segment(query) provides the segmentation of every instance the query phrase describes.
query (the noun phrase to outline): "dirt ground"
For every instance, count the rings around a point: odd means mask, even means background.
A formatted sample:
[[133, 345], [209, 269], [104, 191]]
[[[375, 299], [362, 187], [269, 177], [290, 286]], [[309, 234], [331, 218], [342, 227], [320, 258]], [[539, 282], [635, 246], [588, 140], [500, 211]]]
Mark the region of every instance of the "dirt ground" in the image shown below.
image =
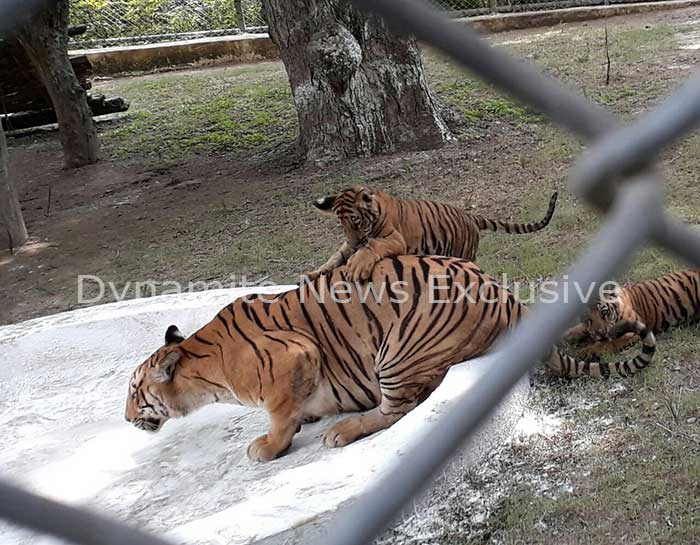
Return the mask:
[[[102, 298], [94, 281], [83, 283], [94, 304], [172, 290], [174, 282], [197, 289], [268, 279], [285, 283], [322, 262], [340, 242], [340, 231], [333, 221], [315, 214], [311, 200], [356, 182], [373, 184], [403, 196], [417, 196], [460, 204], [501, 219], [540, 219], [553, 189], [562, 192], [555, 218], [547, 231], [529, 236], [485, 235], [480, 250], [479, 265], [496, 276], [535, 281], [554, 276], [576, 257], [598, 225], [598, 219], [565, 189], [566, 175], [582, 145], [527, 108], [517, 105], [429, 50], [424, 57], [432, 89], [455, 110], [458, 142], [439, 150], [352, 161], [318, 171], [299, 166], [295, 151], [296, 117], [281, 63], [212, 67], [98, 81], [97, 89], [129, 99], [133, 107], [125, 119], [100, 124], [104, 159], [99, 164], [74, 171], [62, 170], [56, 133], [10, 138], [12, 168], [34, 243], [16, 255], [0, 255], [0, 325], [84, 306], [79, 297], [80, 274], [98, 277], [107, 285]], [[481, 468], [465, 476], [414, 516], [395, 526], [382, 540], [392, 543], [689, 543], [697, 541], [700, 472], [698, 415], [700, 396], [696, 326], [665, 334], [655, 368], [625, 383], [561, 382], [537, 375], [530, 417], [532, 424]], [[700, 8], [691, 9], [500, 34], [491, 41], [539, 65], [580, 92], [625, 117], [634, 117], [660, 100], [699, 63]], [[696, 132], [665, 154], [669, 210], [693, 224], [698, 215], [697, 178], [700, 138]], [[682, 266], [653, 247], [640, 253], [625, 279], [650, 278]], [[605, 86], [604, 26], [608, 24], [612, 80]]]

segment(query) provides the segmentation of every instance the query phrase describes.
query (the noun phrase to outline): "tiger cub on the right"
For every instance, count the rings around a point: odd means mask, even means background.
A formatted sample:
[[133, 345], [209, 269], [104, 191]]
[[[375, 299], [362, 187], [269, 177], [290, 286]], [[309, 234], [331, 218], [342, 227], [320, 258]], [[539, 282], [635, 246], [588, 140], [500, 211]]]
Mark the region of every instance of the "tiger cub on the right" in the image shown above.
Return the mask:
[[603, 297], [584, 315], [580, 324], [567, 331], [564, 338], [569, 342], [584, 345], [582, 350], [585, 354], [594, 355], [617, 351], [638, 340], [634, 335], [628, 335], [611, 340], [609, 334], [613, 326], [621, 320], [641, 321], [655, 333], [664, 331], [670, 327], [685, 322], [700, 320], [700, 268], [681, 272], [667, 274], [655, 279], [641, 282], [617, 289]]

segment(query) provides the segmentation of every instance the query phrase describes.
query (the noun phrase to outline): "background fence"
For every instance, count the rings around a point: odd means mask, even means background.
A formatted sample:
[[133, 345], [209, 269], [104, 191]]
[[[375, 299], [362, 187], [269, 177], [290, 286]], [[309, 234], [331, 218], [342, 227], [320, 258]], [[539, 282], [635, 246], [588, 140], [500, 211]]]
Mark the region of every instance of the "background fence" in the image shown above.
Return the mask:
[[429, 0], [436, 6], [447, 11], [450, 17], [462, 17], [467, 16], [540, 10], [612, 4], [636, 3], [649, 0]]
[[[230, 35], [246, 32], [266, 32], [267, 25], [260, 0], [71, 0], [71, 24], [88, 24], [88, 32], [74, 39], [73, 47], [97, 47], [128, 43], [135, 44], [187, 39], [200, 36]], [[634, 3], [642, 0], [430, 0], [438, 7], [445, 10], [449, 16], [456, 17], [580, 6], [627, 3]]]
[[[359, 7], [379, 13], [396, 28], [440, 49], [474, 73], [542, 113], [589, 143], [588, 151], [577, 163], [569, 183], [573, 192], [607, 215], [605, 224], [585, 252], [567, 272], [569, 283], [581, 286], [584, 292], [604, 281], [621, 269], [634, 251], [649, 240], [700, 266], [700, 237], [687, 226], [670, 218], [663, 209], [661, 177], [653, 162], [675, 140], [700, 123], [700, 77], [696, 72], [688, 82], [658, 107], [629, 126], [620, 127], [620, 121], [601, 108], [561, 86], [528, 63], [521, 62], [498, 48], [493, 48], [474, 31], [462, 25], [450, 25], [438, 14], [417, 0], [353, 0]], [[470, 392], [455, 401], [449, 412], [433, 425], [402, 458], [395, 470], [374, 485], [354, 506], [342, 512], [318, 545], [366, 545], [401, 511], [473, 432], [527, 370], [546, 355], [567, 327], [583, 309], [583, 300], [559, 296], [556, 302], [537, 306], [516, 329], [499, 342], [492, 353], [492, 365]], [[0, 518], [87, 545], [164, 545], [164, 541], [101, 515], [46, 499], [0, 481]], [[0, 5], [0, 33], [7, 29], [8, 23], [23, 15], [36, 0], [4, 0]]]
[[248, 32], [266, 32], [267, 28], [260, 0], [71, 0], [71, 25], [88, 24], [88, 31], [74, 39], [73, 47], [104, 46], [122, 43], [150, 43], [203, 36], [227, 35]]

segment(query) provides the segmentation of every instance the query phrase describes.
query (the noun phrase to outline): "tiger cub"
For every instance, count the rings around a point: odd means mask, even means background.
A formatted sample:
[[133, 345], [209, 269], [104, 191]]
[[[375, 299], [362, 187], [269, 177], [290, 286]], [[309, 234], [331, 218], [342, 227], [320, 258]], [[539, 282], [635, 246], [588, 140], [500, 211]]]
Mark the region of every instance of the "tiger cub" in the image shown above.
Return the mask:
[[[130, 380], [125, 419], [144, 430], [157, 431], [170, 418], [181, 417], [208, 403], [224, 402], [263, 407], [269, 413], [270, 430], [249, 445], [248, 454], [254, 460], [271, 460], [287, 450], [303, 422], [338, 413], [362, 412], [340, 421], [323, 434], [323, 444], [337, 448], [392, 425], [421, 402], [439, 385], [450, 366], [486, 353], [499, 335], [515, 325], [527, 308], [471, 262], [455, 258], [400, 256], [380, 261], [372, 271], [372, 296], [366, 283], [349, 283], [342, 269], [286, 293], [239, 298], [224, 308], [208, 323], [187, 339], [173, 326], [166, 333], [166, 343], [137, 367]], [[633, 330], [644, 340], [641, 353], [631, 360], [615, 363], [579, 362], [554, 348], [545, 362], [552, 371], [565, 377], [630, 375], [650, 364], [655, 352], [654, 335], [640, 322], [626, 322], [619, 327], [620, 334]]]
[[406, 200], [395, 197], [381, 190], [359, 185], [346, 190], [335, 196], [326, 196], [313, 203], [322, 213], [335, 214], [341, 223], [346, 239], [338, 251], [318, 269], [306, 274], [312, 280], [346, 263], [350, 280], [366, 280], [376, 262], [385, 257], [404, 254], [419, 255], [438, 255], [458, 257], [471, 261], [475, 261], [481, 230], [519, 234], [536, 232], [547, 226], [554, 213], [558, 192], [552, 195], [546, 215], [541, 221], [526, 224], [510, 223], [471, 214], [451, 205], [423, 200]]
[[700, 319], [700, 268], [676, 273], [671, 273], [652, 280], [637, 283], [609, 292], [584, 315], [582, 323], [569, 330], [565, 336], [566, 340], [574, 343], [585, 344], [583, 351], [589, 354], [596, 354], [618, 351], [636, 340], [633, 336], [627, 335], [611, 340], [610, 330], [619, 322], [623, 320], [639, 321], [644, 323], [655, 333], [664, 331], [670, 327], [681, 323]]

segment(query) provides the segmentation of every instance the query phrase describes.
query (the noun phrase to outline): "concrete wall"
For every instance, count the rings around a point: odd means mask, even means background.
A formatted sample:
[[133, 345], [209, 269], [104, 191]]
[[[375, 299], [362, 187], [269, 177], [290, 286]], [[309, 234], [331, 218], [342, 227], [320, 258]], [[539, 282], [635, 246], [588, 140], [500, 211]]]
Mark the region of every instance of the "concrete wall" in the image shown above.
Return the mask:
[[279, 58], [279, 52], [267, 34], [250, 34], [235, 36], [212, 37], [183, 41], [134, 46], [123, 46], [99, 49], [71, 51], [71, 55], [86, 55], [92, 63], [96, 74], [105, 75], [133, 72], [148, 71], [170, 67], [185, 66], [208, 60], [216, 62], [252, 62]]

